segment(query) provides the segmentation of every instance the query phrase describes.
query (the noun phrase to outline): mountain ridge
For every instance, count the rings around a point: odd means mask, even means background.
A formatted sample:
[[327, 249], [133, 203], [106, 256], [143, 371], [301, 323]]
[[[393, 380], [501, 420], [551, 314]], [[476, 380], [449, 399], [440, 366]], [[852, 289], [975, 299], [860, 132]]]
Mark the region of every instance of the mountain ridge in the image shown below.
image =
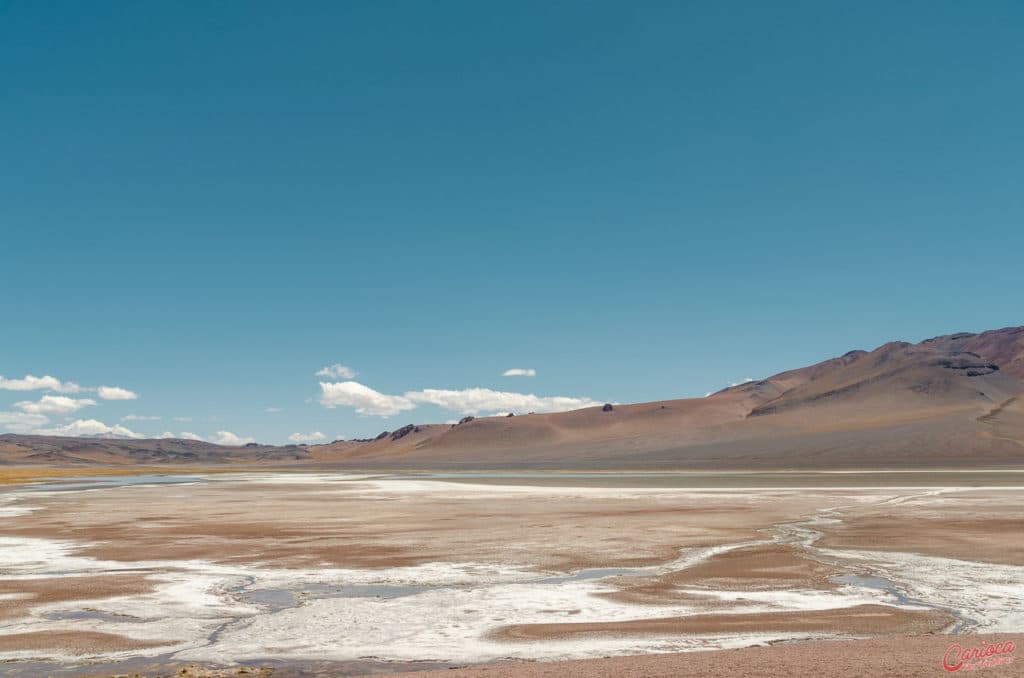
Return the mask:
[[0, 463], [86, 464], [163, 463], [272, 465], [285, 464], [389, 469], [534, 468], [654, 469], [813, 468], [1024, 466], [1024, 346], [1024, 327], [1010, 327], [978, 333], [958, 333], [930, 338], [916, 344], [894, 341], [870, 351], [854, 350], [837, 357], [721, 390], [706, 397], [598, 407], [551, 414], [467, 418], [457, 424], [409, 424], [370, 440], [338, 441], [322, 445], [225, 447], [196, 441], [80, 439], [8, 434], [0, 436]]

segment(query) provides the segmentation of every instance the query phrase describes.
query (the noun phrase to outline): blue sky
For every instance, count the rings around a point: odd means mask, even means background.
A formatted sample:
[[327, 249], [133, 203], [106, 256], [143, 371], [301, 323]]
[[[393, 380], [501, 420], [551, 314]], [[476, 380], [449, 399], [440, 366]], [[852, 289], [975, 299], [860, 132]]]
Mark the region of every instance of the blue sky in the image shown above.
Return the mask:
[[[188, 432], [209, 439], [285, 442], [293, 433], [356, 438], [413, 422], [456, 420], [466, 413], [687, 397], [886, 341], [1021, 324], [1024, 169], [1023, 7], [1018, 2], [549, 3], [297, 2], [0, 2], [0, 319], [0, 429], [84, 432], [121, 426], [141, 435]], [[30, 387], [28, 374], [79, 384], [78, 394]], [[103, 399], [99, 385], [131, 390], [136, 400]], [[318, 377], [314, 373], [336, 363], [356, 376]], [[510, 368], [536, 370], [535, 376], [501, 376]], [[352, 383], [323, 392], [320, 383]], [[488, 392], [535, 394], [534, 400]]]

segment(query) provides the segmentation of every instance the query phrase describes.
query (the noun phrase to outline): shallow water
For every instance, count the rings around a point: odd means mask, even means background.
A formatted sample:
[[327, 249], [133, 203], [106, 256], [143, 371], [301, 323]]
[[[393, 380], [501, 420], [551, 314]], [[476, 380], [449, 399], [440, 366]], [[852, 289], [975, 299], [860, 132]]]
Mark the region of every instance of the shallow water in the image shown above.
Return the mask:
[[596, 568], [580, 570], [572, 574], [561, 576], [549, 577], [539, 580], [535, 583], [544, 584], [558, 584], [566, 582], [575, 581], [598, 580], [610, 577], [622, 576], [627, 577], [638, 577], [650, 575], [652, 568]]
[[377, 585], [342, 585], [310, 584], [292, 589], [258, 589], [244, 591], [240, 596], [242, 600], [262, 606], [272, 611], [276, 611], [297, 606], [308, 600], [330, 598], [367, 598], [390, 599], [420, 594], [434, 587], [426, 586]]
[[57, 621], [60, 620], [97, 620], [118, 623], [128, 622], [139, 619], [128, 615], [119, 615], [106, 613], [95, 610], [73, 610], [69, 611], [53, 612], [42, 615], [45, 619]]

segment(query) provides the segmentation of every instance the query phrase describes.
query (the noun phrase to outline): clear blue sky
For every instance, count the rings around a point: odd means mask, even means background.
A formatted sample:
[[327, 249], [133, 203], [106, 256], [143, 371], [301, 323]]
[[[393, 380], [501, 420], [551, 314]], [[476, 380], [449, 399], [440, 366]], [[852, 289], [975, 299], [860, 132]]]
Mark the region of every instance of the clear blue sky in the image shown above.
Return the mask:
[[[0, 430], [70, 430], [76, 419], [92, 419], [147, 435], [187, 432], [214, 439], [221, 430], [271, 443], [312, 431], [329, 438], [363, 436], [410, 422], [448, 421], [498, 396], [462, 392], [468, 388], [622, 402], [691, 396], [889, 340], [1022, 324], [1024, 229], [1024, 5], [1018, 2], [517, 2], [0, 2], [0, 374], [9, 380], [48, 375], [86, 387], [117, 386], [139, 394], [136, 400], [106, 400], [88, 391], [0, 390]], [[334, 363], [346, 364], [370, 393], [345, 385], [323, 406], [322, 393], [315, 371]], [[94, 404], [35, 403], [45, 396], [94, 400]], [[535, 377], [502, 377], [509, 368], [535, 369]], [[127, 414], [162, 418], [122, 421]]]

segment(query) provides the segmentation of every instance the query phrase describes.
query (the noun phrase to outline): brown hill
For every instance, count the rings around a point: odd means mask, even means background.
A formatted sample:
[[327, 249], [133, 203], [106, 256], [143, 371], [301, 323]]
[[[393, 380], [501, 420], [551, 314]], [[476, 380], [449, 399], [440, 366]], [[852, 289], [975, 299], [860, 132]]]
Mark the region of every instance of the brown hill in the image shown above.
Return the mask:
[[1024, 327], [935, 338], [915, 345], [894, 341], [870, 352], [852, 351], [840, 357], [720, 391], [706, 398], [617, 406], [607, 412], [598, 407], [557, 414], [480, 418], [455, 426], [427, 426], [396, 441], [388, 437], [361, 444], [342, 443], [309, 448], [314, 459], [354, 466], [403, 468], [630, 468], [634, 469], [855, 468], [998, 466], [1024, 464], [1024, 401], [1015, 398], [1024, 391], [1024, 382], [1013, 372], [1024, 364]]
[[922, 345], [931, 346], [942, 350], [954, 352], [968, 352], [999, 365], [1002, 371], [1019, 379], [1024, 379], [1024, 327], [1012, 327], [975, 334], [963, 333], [933, 338], [922, 343]]
[[248, 463], [252, 464], [298, 462], [309, 460], [310, 456], [304, 447], [292, 446], [279, 447], [260, 445], [237, 447], [226, 447], [206, 442], [181, 439], [151, 439], [147, 440], [62, 437], [6, 434], [0, 436], [0, 464], [22, 464], [73, 465], [83, 464], [104, 465], [138, 464], [142, 465], [165, 464], [189, 464], [200, 465], [230, 463]]
[[371, 441], [342, 441], [316, 446], [226, 448], [192, 441], [170, 440], [136, 441], [0, 436], [0, 463], [153, 463], [314, 464], [366, 469], [802, 469], [1024, 466], [1024, 343], [1024, 328], [1009, 328], [977, 334], [953, 334], [914, 344], [893, 341], [870, 352], [854, 350], [840, 357], [719, 391], [709, 397], [591, 408], [561, 413], [471, 419], [457, 425], [405, 426]]

